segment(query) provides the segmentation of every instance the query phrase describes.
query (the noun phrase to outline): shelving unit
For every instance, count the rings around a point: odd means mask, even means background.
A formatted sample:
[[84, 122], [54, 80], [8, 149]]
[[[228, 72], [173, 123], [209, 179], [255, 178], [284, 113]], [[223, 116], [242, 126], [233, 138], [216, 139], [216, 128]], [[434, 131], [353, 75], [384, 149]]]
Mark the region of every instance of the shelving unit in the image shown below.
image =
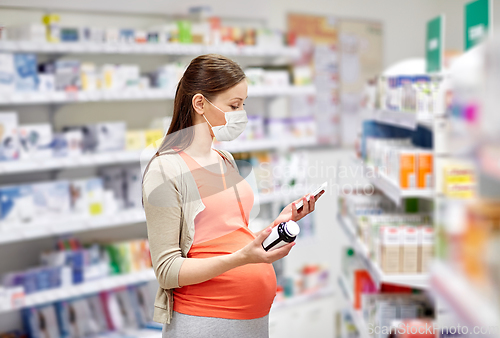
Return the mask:
[[99, 166], [117, 164], [134, 163], [139, 161], [141, 153], [140, 151], [118, 151], [116, 152], [110, 152], [90, 154], [86, 154], [74, 157], [46, 158], [27, 160], [5, 161], [0, 163], [0, 175], [15, 174], [63, 169], [87, 167]]
[[367, 119], [371, 119], [382, 123], [396, 126], [401, 127], [408, 129], [415, 130], [418, 125], [423, 125], [432, 128], [433, 122], [433, 116], [429, 114], [425, 114], [399, 111], [383, 110], [378, 109], [376, 110], [368, 110], [364, 111], [364, 115]]
[[344, 277], [339, 275], [338, 282], [339, 288], [340, 288], [345, 299], [345, 300], [351, 305], [347, 307], [359, 334], [359, 338], [371, 338], [368, 332], [368, 328], [360, 310], [355, 310], [352, 305], [353, 301], [353, 297], [348, 288]]
[[[28, 105], [51, 104], [65, 104], [91, 102], [130, 101], [174, 100], [176, 91], [154, 88], [148, 89], [126, 90], [120, 91], [102, 90], [90, 91], [68, 92], [57, 91], [51, 92], [22, 92], [0, 93], [0, 105]], [[264, 97], [283, 96], [306, 95], [313, 95], [315, 92], [315, 87], [310, 85], [306, 86], [296, 86], [290, 85], [288, 86], [249, 86], [248, 91], [249, 97]]]
[[350, 220], [337, 214], [337, 219], [339, 223], [349, 239], [357, 255], [371, 276], [372, 280], [379, 286], [383, 283], [387, 283], [409, 287], [413, 287], [421, 289], [425, 289], [429, 287], [429, 274], [407, 274], [389, 275], [384, 273], [376, 262], [373, 261], [370, 257], [369, 251], [365, 244], [357, 237], [354, 226]]
[[70, 287], [44, 291], [39, 292], [25, 296], [24, 302], [24, 306], [17, 309], [5, 310], [0, 312], [12, 311], [24, 308], [31, 307], [72, 298], [98, 293], [103, 291], [115, 289], [129, 285], [152, 281], [156, 279], [153, 269], [148, 269], [143, 271], [128, 274], [111, 276], [93, 281], [71, 286]]
[[0, 51], [17, 52], [29, 52], [53, 54], [129, 54], [152, 55], [181, 55], [194, 56], [202, 54], [214, 53], [230, 56], [263, 57], [276, 57], [281, 56], [292, 57], [297, 57], [301, 54], [297, 47], [279, 46], [247, 46], [239, 47], [233, 44], [214, 46], [198, 44], [164, 43], [72, 43], [56, 43], [25, 41], [0, 41]]
[[423, 198], [432, 199], [435, 195], [434, 191], [430, 189], [403, 189], [381, 172], [377, 172], [374, 167], [367, 164], [353, 157], [352, 158], [355, 165], [361, 165], [363, 168], [363, 172], [371, 171], [374, 177], [369, 177], [369, 181], [378, 189], [381, 191], [396, 204], [400, 205], [403, 198]]
[[[91, 154], [85, 154], [73, 157], [64, 157], [44, 158], [28, 160], [0, 161], [0, 175], [15, 175], [24, 173], [46, 171], [76, 168], [102, 166], [131, 163], [139, 163], [142, 151], [124, 151], [107, 152]], [[316, 145], [316, 139], [294, 139], [288, 140], [260, 139], [251, 141], [216, 144], [216, 148], [223, 149], [232, 152], [247, 152], [268, 150], [285, 149], [296, 147], [307, 147]]]

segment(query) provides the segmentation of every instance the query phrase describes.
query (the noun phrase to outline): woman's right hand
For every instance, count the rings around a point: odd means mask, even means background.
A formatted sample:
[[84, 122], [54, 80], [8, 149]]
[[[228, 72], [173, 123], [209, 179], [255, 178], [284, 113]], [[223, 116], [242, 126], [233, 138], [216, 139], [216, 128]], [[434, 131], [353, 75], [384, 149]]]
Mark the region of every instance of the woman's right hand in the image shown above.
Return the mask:
[[262, 245], [263, 242], [272, 231], [272, 227], [270, 227], [260, 232], [258, 236], [250, 243], [241, 249], [236, 252], [236, 254], [240, 255], [242, 260], [243, 260], [244, 264], [261, 263], [272, 263], [275, 261], [287, 256], [291, 249], [295, 244], [294, 242], [285, 245], [277, 249], [265, 251]]

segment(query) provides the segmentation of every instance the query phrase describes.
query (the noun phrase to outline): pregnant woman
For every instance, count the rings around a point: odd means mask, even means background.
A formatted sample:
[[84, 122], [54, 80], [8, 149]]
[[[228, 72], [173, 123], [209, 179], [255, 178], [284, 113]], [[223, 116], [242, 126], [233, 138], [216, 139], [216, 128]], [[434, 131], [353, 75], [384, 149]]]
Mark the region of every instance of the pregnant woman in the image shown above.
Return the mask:
[[314, 210], [315, 202], [313, 195], [308, 202], [303, 196], [304, 207], [298, 213], [295, 205], [299, 200], [288, 205], [267, 229], [254, 234], [248, 227], [249, 216], [254, 200], [252, 187], [241, 177], [231, 153], [212, 148], [213, 137], [220, 141], [232, 141], [245, 129], [247, 117], [243, 107], [248, 88], [244, 72], [234, 61], [219, 55], [202, 55], [192, 60], [178, 84], [174, 104], [173, 118], [167, 134], [145, 170], [143, 181], [143, 200], [146, 216], [151, 255], [156, 276], [160, 285], [155, 299], [154, 320], [164, 324], [163, 337], [174, 338], [268, 337], [268, 316], [276, 291], [276, 277], [271, 263], [286, 256], [295, 243], [291, 243], [266, 253], [261, 244], [273, 227], [283, 221], [298, 220]]

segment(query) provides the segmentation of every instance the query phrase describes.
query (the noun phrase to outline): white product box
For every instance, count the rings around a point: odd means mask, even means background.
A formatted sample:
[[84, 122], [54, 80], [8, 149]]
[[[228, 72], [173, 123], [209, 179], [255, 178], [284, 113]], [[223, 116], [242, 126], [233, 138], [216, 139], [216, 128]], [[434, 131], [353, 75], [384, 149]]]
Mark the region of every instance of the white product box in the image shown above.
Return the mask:
[[55, 181], [53, 182], [45, 182], [32, 184], [34, 202], [36, 211], [35, 212], [37, 220], [47, 220], [51, 221], [69, 215], [71, 208], [70, 188], [69, 181]]
[[401, 239], [400, 237], [401, 247], [401, 272], [404, 273], [416, 274], [418, 271], [418, 262], [419, 264], [418, 255], [418, 241], [418, 229], [413, 226], [401, 226], [400, 231]]
[[18, 126], [18, 118], [16, 113], [12, 112], [0, 112], [0, 161], [11, 160], [16, 160], [19, 156], [19, 149]]
[[80, 68], [81, 76], [81, 89], [84, 91], [94, 91], [98, 89], [98, 78], [95, 64], [91, 63], [82, 63]]
[[400, 233], [398, 227], [390, 226], [380, 226], [381, 256], [381, 268], [385, 273], [390, 274], [395, 274], [400, 272]]
[[141, 170], [140, 166], [131, 166], [125, 168], [126, 204], [126, 208], [142, 208], [142, 177]]
[[11, 309], [19, 309], [25, 306], [25, 294], [24, 287], [20, 286], [16, 286], [18, 287], [7, 287], [6, 289], [7, 307]]
[[100, 178], [89, 178], [87, 179], [75, 180], [70, 183], [71, 195], [71, 202], [72, 212], [84, 216], [93, 216], [103, 214], [104, 198], [104, 193], [103, 180]]
[[54, 74], [47, 74], [42, 73], [38, 74], [38, 91], [46, 93], [47, 92], [54, 92], [55, 90], [55, 78]]
[[106, 151], [125, 150], [126, 132], [126, 124], [123, 120], [118, 122], [107, 122], [97, 123], [96, 128], [97, 146], [96, 151], [101, 152]]
[[0, 53], [0, 93], [5, 92], [10, 93], [15, 91], [15, 72], [14, 59], [14, 55], [10, 53]]
[[41, 42], [46, 42], [47, 40], [46, 26], [42, 24], [31, 23], [29, 24], [10, 26], [6, 27], [6, 32], [8, 40], [22, 41]]
[[30, 159], [51, 158], [53, 155], [53, 151], [51, 144], [53, 137], [51, 124], [33, 124], [31, 125], [20, 125], [19, 128], [20, 154], [20, 159]]

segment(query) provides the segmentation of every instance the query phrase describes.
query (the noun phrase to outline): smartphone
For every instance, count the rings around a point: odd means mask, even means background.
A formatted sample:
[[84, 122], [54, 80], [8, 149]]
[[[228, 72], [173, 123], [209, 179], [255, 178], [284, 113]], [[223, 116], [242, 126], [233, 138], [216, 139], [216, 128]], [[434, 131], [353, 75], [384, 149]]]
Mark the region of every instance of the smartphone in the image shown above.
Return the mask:
[[[326, 188], [328, 184], [328, 182], [326, 181], [317, 189], [312, 193], [316, 200], [326, 191]], [[303, 205], [303, 201], [302, 199], [296, 204], [297, 212], [300, 212], [302, 209]], [[308, 202], [309, 200], [309, 195], [306, 198]]]

